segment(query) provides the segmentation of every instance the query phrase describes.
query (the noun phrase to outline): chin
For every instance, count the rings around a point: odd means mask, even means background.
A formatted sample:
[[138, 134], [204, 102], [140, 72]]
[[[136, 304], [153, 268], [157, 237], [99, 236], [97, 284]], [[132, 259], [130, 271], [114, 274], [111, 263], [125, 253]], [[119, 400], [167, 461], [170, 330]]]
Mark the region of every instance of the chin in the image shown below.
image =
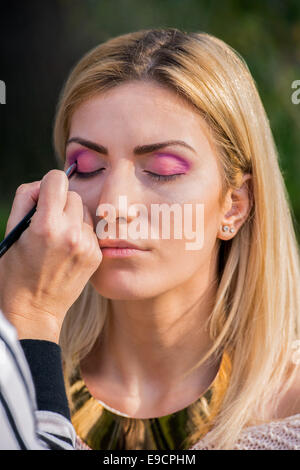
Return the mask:
[[[147, 285], [142, 285], [146, 283], [141, 282], [141, 275], [139, 275], [139, 282], [137, 282], [135, 276], [130, 276], [130, 273], [126, 272], [116, 272], [109, 274], [100, 273], [96, 271], [90, 279], [90, 282], [95, 290], [102, 296], [109, 299], [118, 300], [137, 300], [146, 298]], [[148, 296], [152, 297], [152, 293]]]

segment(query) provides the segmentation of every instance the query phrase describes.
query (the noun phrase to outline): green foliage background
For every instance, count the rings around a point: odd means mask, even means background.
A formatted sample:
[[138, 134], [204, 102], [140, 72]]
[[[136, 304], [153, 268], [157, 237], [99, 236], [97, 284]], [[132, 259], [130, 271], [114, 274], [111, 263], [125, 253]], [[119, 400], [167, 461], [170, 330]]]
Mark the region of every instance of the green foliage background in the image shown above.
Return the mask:
[[5, 80], [7, 87], [7, 104], [0, 109], [0, 239], [4, 234], [6, 222], [17, 186], [22, 183], [39, 179], [53, 167], [57, 167], [52, 148], [52, 125], [58, 94], [71, 68], [84, 53], [99, 43], [117, 35], [142, 29], [161, 27], [175, 27], [187, 31], [205, 31], [223, 39], [244, 57], [254, 78], [267, 113], [279, 152], [281, 169], [284, 176], [295, 218], [295, 226], [299, 240], [300, 204], [299, 184], [300, 166], [299, 152], [300, 148], [300, 105], [293, 104], [291, 100], [292, 91], [291, 85], [294, 80], [300, 80], [300, 0], [229, 1], [177, 0], [42, 0], [44, 1], [8, 2], [8, 7], [3, 7], [1, 18], [0, 39], [5, 49], [0, 58], [0, 79]]

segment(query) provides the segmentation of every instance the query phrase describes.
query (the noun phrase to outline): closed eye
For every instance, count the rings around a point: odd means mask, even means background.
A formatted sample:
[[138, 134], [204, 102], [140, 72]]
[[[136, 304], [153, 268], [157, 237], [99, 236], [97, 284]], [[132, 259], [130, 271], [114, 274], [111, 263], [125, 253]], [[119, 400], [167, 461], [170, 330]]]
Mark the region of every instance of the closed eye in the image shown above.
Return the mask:
[[[171, 175], [162, 175], [150, 172], [151, 171], [145, 171], [145, 173], [147, 173], [151, 179], [153, 179], [157, 181], [167, 182], [168, 181], [174, 180], [180, 176], [184, 174], [184, 173], [175, 174]], [[106, 168], [101, 168], [97, 170], [92, 172], [80, 172], [76, 171], [76, 175], [77, 174], [79, 178], [89, 178], [94, 176], [97, 174], [101, 173]]]
[[169, 175], [162, 175], [150, 172], [151, 171], [145, 171], [145, 173], [149, 174], [150, 178], [151, 178], [158, 181], [167, 181], [174, 180], [183, 174], [184, 173]]
[[76, 171], [75, 173], [77, 174], [79, 178], [88, 178], [93, 176], [103, 171], [104, 169], [105, 171], [105, 168], [101, 168], [97, 170], [92, 172], [82, 172]]

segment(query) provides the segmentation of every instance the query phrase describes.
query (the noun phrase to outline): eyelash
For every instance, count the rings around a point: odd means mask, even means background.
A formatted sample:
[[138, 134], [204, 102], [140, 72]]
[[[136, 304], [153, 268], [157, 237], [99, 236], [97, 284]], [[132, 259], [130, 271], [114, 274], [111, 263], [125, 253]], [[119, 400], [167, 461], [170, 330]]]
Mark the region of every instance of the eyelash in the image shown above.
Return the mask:
[[[147, 171], [144, 172], [148, 174], [149, 174], [150, 178], [151, 178], [157, 181], [167, 182], [168, 181], [174, 180], [184, 174], [165, 175], [161, 175], [157, 174]], [[102, 171], [105, 168], [100, 168], [102, 169], [97, 170], [94, 172], [80, 172], [76, 171], [76, 175], [77, 174], [79, 178], [88, 178], [94, 176]]]
[[88, 178], [93, 176], [96, 175], [96, 174], [101, 172], [104, 168], [101, 168], [93, 172], [81, 172], [75, 171], [75, 172], [78, 176], [80, 178]]
[[147, 171], [144, 172], [150, 175], [149, 176], [153, 179], [157, 181], [167, 182], [168, 181], [174, 180], [183, 174], [165, 175], [161, 175], [157, 174]]

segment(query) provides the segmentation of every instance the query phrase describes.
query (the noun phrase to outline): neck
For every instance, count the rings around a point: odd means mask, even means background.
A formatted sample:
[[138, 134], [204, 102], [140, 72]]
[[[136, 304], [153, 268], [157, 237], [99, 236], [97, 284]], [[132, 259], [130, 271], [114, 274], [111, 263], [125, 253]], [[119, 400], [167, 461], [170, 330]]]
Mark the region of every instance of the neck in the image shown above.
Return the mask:
[[212, 346], [207, 329], [207, 322], [214, 303], [217, 286], [216, 280], [206, 272], [196, 275], [186, 283], [156, 297], [140, 300], [110, 300], [107, 320], [99, 339], [86, 362], [86, 370], [98, 370], [101, 376], [113, 381], [122, 389], [134, 396], [141, 396], [154, 389], [163, 396], [170, 390], [184, 391], [185, 386], [192, 386], [194, 390], [205, 389], [215, 377], [219, 363], [213, 360], [207, 361], [183, 381], [180, 380], [181, 376], [198, 362]]

